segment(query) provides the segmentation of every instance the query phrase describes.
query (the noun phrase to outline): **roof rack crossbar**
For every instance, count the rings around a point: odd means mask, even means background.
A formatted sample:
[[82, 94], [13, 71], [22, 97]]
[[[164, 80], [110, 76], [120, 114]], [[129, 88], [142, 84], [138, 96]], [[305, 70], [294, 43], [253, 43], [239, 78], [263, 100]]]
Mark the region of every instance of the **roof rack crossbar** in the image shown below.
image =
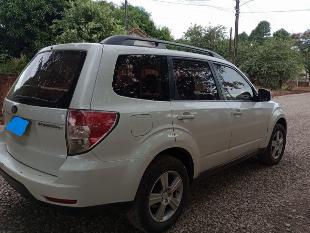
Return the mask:
[[[132, 36], [119, 35], [117, 36], [112, 36], [100, 42], [102, 44], [116, 45], [137, 46], [135, 43], [137, 41], [145, 42], [149, 42], [151, 44], [156, 48], [162, 49], [167, 47], [165, 45], [169, 45], [177, 47], [184, 48], [203, 54], [215, 57], [221, 59], [225, 59], [222, 56], [210, 50], [197, 47], [178, 43], [174, 42], [159, 40], [155, 39], [147, 38]], [[142, 45], [137, 45], [140, 46], [144, 46]]]

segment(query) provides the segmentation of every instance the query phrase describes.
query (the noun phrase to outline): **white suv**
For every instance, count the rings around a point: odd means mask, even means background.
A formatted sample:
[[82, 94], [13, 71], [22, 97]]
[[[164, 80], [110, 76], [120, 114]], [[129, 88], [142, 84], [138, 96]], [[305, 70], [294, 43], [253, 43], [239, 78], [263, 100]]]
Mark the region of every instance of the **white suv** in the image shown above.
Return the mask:
[[[287, 126], [284, 113], [277, 103], [270, 101], [270, 92], [263, 89], [257, 90], [240, 70], [217, 54], [211, 51], [175, 43], [127, 36], [113, 36], [100, 43], [81, 43], [57, 45], [44, 48], [35, 56], [19, 77], [5, 100], [3, 109], [6, 127], [0, 141], [0, 172], [12, 186], [20, 192], [41, 201], [61, 206], [82, 207], [123, 202], [132, 202], [128, 217], [136, 227], [147, 232], [160, 232], [169, 228], [179, 217], [187, 201], [191, 181], [203, 172], [257, 154], [261, 160], [270, 165], [277, 164], [282, 158], [285, 146]], [[176, 51], [176, 47], [196, 52], [194, 53]]]

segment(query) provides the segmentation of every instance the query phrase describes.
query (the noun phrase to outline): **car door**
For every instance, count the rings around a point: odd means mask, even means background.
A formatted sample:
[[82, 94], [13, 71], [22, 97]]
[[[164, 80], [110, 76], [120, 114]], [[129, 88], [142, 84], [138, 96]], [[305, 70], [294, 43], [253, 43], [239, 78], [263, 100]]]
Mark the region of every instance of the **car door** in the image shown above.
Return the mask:
[[255, 151], [264, 140], [267, 132], [268, 109], [264, 107], [264, 103], [256, 101], [256, 91], [247, 78], [240, 73], [236, 68], [224, 64], [216, 63], [215, 62], [214, 67], [216, 71], [218, 79], [222, 89], [223, 95], [230, 108], [231, 114], [231, 134], [232, 136], [229, 145], [229, 153], [232, 158], [238, 158], [238, 157]]
[[204, 61], [182, 58], [171, 58], [171, 62], [174, 91], [174, 98], [171, 103], [173, 114], [173, 122], [177, 144], [189, 144], [199, 150], [200, 170], [202, 171], [208, 169], [226, 162], [228, 158], [227, 155], [230, 132], [229, 128], [231, 119], [229, 107], [226, 102], [222, 100], [221, 95], [218, 89], [218, 84], [215, 79], [208, 62]]

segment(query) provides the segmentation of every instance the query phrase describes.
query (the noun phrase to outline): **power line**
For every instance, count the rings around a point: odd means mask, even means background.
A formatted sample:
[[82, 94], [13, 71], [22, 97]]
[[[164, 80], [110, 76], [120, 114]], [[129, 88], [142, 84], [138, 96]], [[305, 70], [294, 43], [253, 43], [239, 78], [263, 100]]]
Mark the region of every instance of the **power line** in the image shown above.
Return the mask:
[[253, 1], [255, 0], [249, 0], [244, 3], [240, 5], [240, 7], [247, 4], [248, 3], [252, 2]]
[[[250, 14], [255, 18], [256, 21], [260, 21], [260, 18], [259, 20], [258, 15], [254, 14]], [[248, 10], [249, 11], [253, 11], [253, 9], [248, 5], [246, 5], [246, 6]]]
[[[224, 8], [219, 6], [215, 6], [207, 4], [195, 3], [193, 2], [195, 1], [186, 1], [188, 2], [182, 1], [177, 1], [177, 2], [162, 0], [152, 0], [154, 1], [161, 2], [169, 4], [184, 5], [200, 6], [204, 6], [218, 9], [230, 11], [228, 8]], [[201, 1], [203, 0], [199, 0]]]
[[[206, 4], [196, 3], [197, 2], [206, 2], [211, 0], [189, 0], [179, 1], [175, 2], [167, 0], [154, 0], [152, 1], [160, 2], [168, 4], [182, 5], [197, 6], [207, 7], [216, 9], [222, 11], [229, 12], [233, 12], [232, 10], [223, 7]], [[242, 11], [239, 13], [244, 13], [248, 14], [249, 13], [253, 14], [266, 13], [284, 13], [297, 12], [301, 12], [310, 11], [310, 9], [293, 9], [291, 10], [281, 10], [263, 11]], [[255, 0], [249, 0], [240, 5], [240, 7], [249, 3]]]
[[284, 13], [297, 12], [301, 12], [310, 11], [310, 9], [296, 9], [292, 10], [281, 10], [265, 11], [243, 11], [239, 13], [254, 13], [252, 14], [259, 13]]
[[183, 2], [204, 2], [209, 1], [211, 0], [183, 0]]
[[215, 9], [222, 11], [229, 12], [231, 13], [232, 11], [230, 9], [221, 7], [220, 6], [216, 6], [207, 4], [191, 3], [183, 2], [184, 1], [180, 2], [174, 2], [163, 0], [154, 0], [152, 1], [160, 2], [168, 4], [183, 5], [196, 6], [207, 7]]

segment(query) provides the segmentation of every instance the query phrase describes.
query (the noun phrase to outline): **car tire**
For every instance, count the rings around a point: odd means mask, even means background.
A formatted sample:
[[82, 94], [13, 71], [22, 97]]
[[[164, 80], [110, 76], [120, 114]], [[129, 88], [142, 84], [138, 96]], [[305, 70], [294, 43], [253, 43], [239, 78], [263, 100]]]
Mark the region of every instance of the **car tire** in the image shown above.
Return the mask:
[[273, 130], [268, 146], [261, 155], [259, 155], [260, 160], [265, 164], [270, 166], [278, 164], [281, 160], [283, 156], [285, 148], [286, 142], [286, 131], [283, 125], [279, 124], [276, 124]]
[[181, 161], [171, 156], [165, 154], [162, 155], [151, 163], [143, 176], [137, 192], [133, 206], [127, 215], [129, 220], [135, 227], [144, 232], [149, 232], [154, 233], [166, 231], [168, 229], [174, 224], [182, 213], [188, 201], [189, 191], [189, 177], [185, 166]]

